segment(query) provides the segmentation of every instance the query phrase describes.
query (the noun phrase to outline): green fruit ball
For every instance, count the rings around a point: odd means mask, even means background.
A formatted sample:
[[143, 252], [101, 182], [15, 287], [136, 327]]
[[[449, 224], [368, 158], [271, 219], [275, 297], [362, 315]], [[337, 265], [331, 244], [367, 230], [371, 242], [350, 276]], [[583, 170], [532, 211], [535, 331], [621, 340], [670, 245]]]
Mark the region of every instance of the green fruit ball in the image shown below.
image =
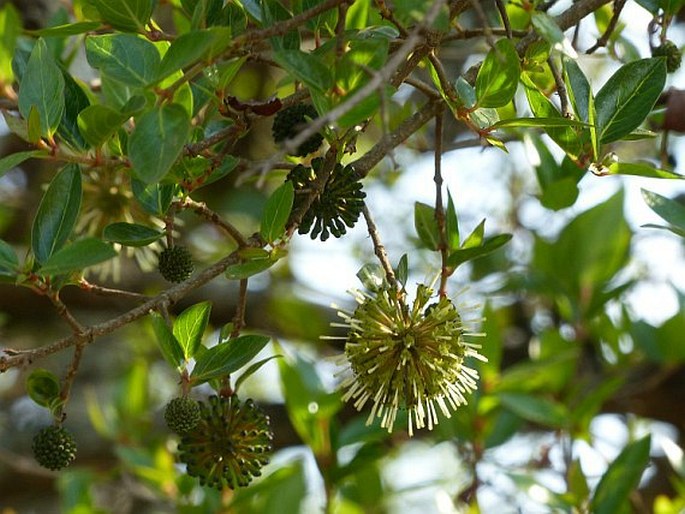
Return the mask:
[[173, 246], [164, 250], [159, 256], [158, 267], [160, 273], [167, 281], [176, 283], [184, 281], [192, 274], [194, 267], [191, 255], [187, 248], [180, 246]]
[[35, 459], [42, 466], [51, 470], [58, 470], [67, 466], [75, 459], [76, 451], [76, 444], [71, 434], [61, 426], [52, 425], [44, 428], [34, 436], [32, 446]]
[[180, 435], [184, 434], [193, 429], [199, 422], [201, 413], [198, 402], [186, 396], [172, 399], [167, 405], [164, 414], [164, 418], [169, 429]]
[[667, 71], [670, 73], [674, 72], [680, 67], [682, 58], [679, 48], [671, 40], [666, 40], [662, 45], [653, 49], [652, 52], [653, 57], [665, 57], [666, 61]]

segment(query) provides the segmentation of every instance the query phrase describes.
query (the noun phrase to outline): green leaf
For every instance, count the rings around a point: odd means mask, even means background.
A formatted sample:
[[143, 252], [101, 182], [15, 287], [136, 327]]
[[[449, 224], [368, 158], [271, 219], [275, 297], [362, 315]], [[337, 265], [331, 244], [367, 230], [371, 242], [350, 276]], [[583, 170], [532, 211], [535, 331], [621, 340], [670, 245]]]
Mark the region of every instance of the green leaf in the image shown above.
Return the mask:
[[109, 34], [98, 36], [89, 36], [86, 40], [86, 56], [90, 65], [99, 70], [106, 76], [129, 87], [143, 88], [157, 77], [160, 61], [160, 55], [154, 44], [140, 37], [130, 34]]
[[199, 61], [210, 61], [225, 49], [231, 42], [231, 29], [227, 27], [212, 27], [205, 30], [195, 31], [183, 34], [173, 41], [162, 59], [157, 78], [156, 80], [161, 80]]
[[276, 189], [266, 202], [261, 222], [260, 234], [265, 241], [271, 243], [283, 236], [287, 222], [291, 212], [294, 200], [294, 187], [291, 181], [287, 181], [282, 185]]
[[93, 147], [98, 148], [114, 135], [128, 117], [120, 112], [100, 104], [97, 104], [87, 107], [78, 114], [78, 127], [83, 138]]
[[664, 60], [657, 58], [648, 58], [629, 63], [623, 66], [613, 75], [596, 95], [595, 102], [597, 113], [597, 128], [600, 134], [600, 141], [605, 144], [618, 140], [629, 134], [641, 124], [649, 113], [662, 92], [667, 74]]
[[50, 256], [39, 270], [42, 275], [61, 275], [82, 270], [87, 267], [101, 263], [118, 255], [111, 245], [95, 238], [84, 238], [68, 244]]
[[614, 162], [608, 166], [607, 171], [608, 174], [634, 175], [651, 178], [674, 179], [681, 179], [685, 178], [684, 176], [668, 170], [659, 169], [647, 164], [636, 163]]
[[11, 84], [14, 80], [14, 73], [12, 67], [12, 59], [14, 55], [17, 41], [21, 31], [22, 23], [19, 13], [12, 3], [6, 3], [0, 10], [0, 83]]
[[236, 395], [238, 391], [241, 384], [248, 378], [255, 373], [264, 365], [270, 361], [276, 358], [282, 358], [282, 355], [272, 355], [272, 356], [262, 359], [247, 367], [247, 368], [240, 376], [235, 382], [233, 389]]
[[613, 514], [620, 511], [621, 507], [626, 503], [631, 492], [636, 490], [643, 472], [649, 462], [649, 454], [651, 439], [649, 435], [627, 445], [620, 454], [612, 463], [599, 481], [591, 502], [591, 511], [595, 514]]
[[270, 340], [269, 337], [257, 335], [244, 335], [217, 345], [206, 350], [198, 359], [190, 377], [193, 383], [197, 384], [233, 373], [240, 369], [259, 353]]
[[27, 33], [34, 36], [45, 37], [62, 37], [78, 35], [97, 29], [101, 24], [95, 21], [86, 21], [80, 22], [59, 25], [36, 30], [26, 30]]
[[642, 196], [646, 204], [657, 214], [666, 221], [685, 232], [685, 206], [676, 201], [645, 189], [641, 189]]
[[201, 345], [203, 336], [208, 324], [212, 306], [211, 302], [205, 301], [194, 305], [184, 310], [175, 321], [173, 325], [173, 334], [182, 348], [185, 359], [193, 358], [199, 346]]
[[489, 51], [478, 73], [476, 81], [476, 93], [478, 100], [477, 107], [502, 107], [512, 100], [517, 89], [520, 72], [519, 58], [513, 43], [507, 39], [499, 39], [494, 48]]
[[252, 276], [262, 272], [271, 267], [277, 261], [279, 257], [273, 255], [267, 251], [260, 248], [246, 248], [239, 251], [240, 256], [245, 261], [240, 263], [229, 266], [226, 270], [225, 275], [229, 280], [241, 280]]
[[407, 254], [403, 254], [400, 260], [396, 269], [394, 270], [397, 281], [404, 287], [406, 285], [408, 278], [408, 259]]
[[29, 115], [27, 121], [27, 133], [29, 142], [35, 145], [40, 141], [42, 133], [40, 112], [38, 110], [37, 106], [32, 105], [29, 111]]
[[90, 101], [84, 90], [78, 82], [66, 71], [62, 70], [65, 86], [64, 92], [65, 108], [57, 133], [64, 142], [78, 151], [84, 150], [89, 146], [86, 140], [84, 139], [78, 126], [78, 115], [85, 109], [90, 106]]
[[156, 336], [156, 340], [162, 354], [166, 361], [174, 368], [179, 368], [184, 360], [184, 353], [180, 344], [174, 336], [171, 330], [166, 323], [165, 318], [153, 312], [150, 316], [151, 323]]
[[23, 162], [31, 158], [47, 156], [47, 151], [43, 150], [28, 150], [11, 154], [0, 159], [0, 177]]
[[173, 199], [176, 186], [171, 184], [151, 184], [147, 185], [139, 180], [132, 178], [131, 183], [131, 188], [134, 196], [146, 212], [159, 216], [163, 216], [170, 206]]
[[19, 263], [15, 252], [11, 245], [1, 239], [0, 240], [0, 275], [14, 277], [19, 266]]
[[82, 191], [80, 170], [77, 164], [70, 164], [59, 171], [50, 184], [39, 205], [37, 213], [32, 226], [31, 242], [34, 255], [38, 263], [43, 263], [64, 245], [71, 233], [76, 221], [80, 208]]
[[65, 105], [64, 100], [64, 79], [61, 72], [43, 39], [38, 39], [32, 51], [26, 69], [22, 78], [18, 102], [19, 111], [25, 119], [29, 119], [32, 106], [39, 115], [40, 123], [40, 133], [44, 136], [52, 136], [56, 130], [61, 120]]
[[464, 263], [484, 256], [498, 249], [511, 240], [512, 236], [511, 234], [500, 234], [495, 236], [484, 239], [482, 245], [474, 247], [458, 249], [450, 254], [447, 260], [448, 266], [455, 268]]
[[564, 68], [564, 76], [570, 101], [575, 113], [579, 120], [586, 122], [590, 122], [589, 111], [589, 102], [592, 95], [592, 91], [589, 83], [585, 75], [575, 60], [567, 58], [563, 60]]
[[165, 105], [156, 107], [140, 116], [136, 121], [136, 127], [128, 140], [129, 157], [133, 166], [133, 171], [137, 178], [148, 184], [157, 182], [164, 177], [181, 153], [190, 133], [190, 117], [184, 108], [175, 104]]
[[580, 121], [562, 117], [535, 117], [533, 118], [512, 118], [501, 120], [490, 127], [493, 130], [504, 128], [523, 127], [536, 127], [540, 128], [557, 127], [585, 127], [589, 126], [588, 124]]
[[435, 210], [432, 206], [419, 202], [415, 202], [414, 217], [414, 225], [420, 240], [426, 247], [432, 250], [438, 250], [440, 243], [440, 239], [438, 226], [435, 214]]
[[290, 74], [296, 79], [302, 82], [309, 87], [320, 92], [324, 92], [333, 86], [333, 79], [331, 71], [318, 57], [311, 53], [307, 53], [299, 50], [281, 50], [274, 53], [273, 58], [280, 65]]
[[43, 407], [50, 408], [59, 398], [61, 391], [59, 380], [54, 374], [47, 370], [43, 369], [34, 369], [28, 377], [26, 383], [26, 389], [29, 396], [35, 403]]
[[128, 246], [136, 247], [145, 246], [160, 239], [164, 234], [158, 230], [140, 224], [121, 222], [117, 222], [106, 226], [103, 231], [103, 240]]
[[89, 0], [97, 9], [103, 21], [122, 31], [137, 32], [142, 32], [144, 31], [152, 13], [154, 4], [153, 0]]
[[447, 246], [448, 251], [450, 251], [458, 249], [460, 244], [460, 238], [458, 222], [458, 217], [454, 203], [450, 192], [448, 190], [448, 200], [446, 212], [445, 227], [446, 230]]
[[498, 397], [502, 405], [521, 417], [529, 421], [553, 428], [562, 428], [566, 427], [569, 416], [568, 409], [562, 404], [543, 398], [526, 394], [518, 393], [498, 393]]
[[484, 227], [486, 219], [483, 219], [476, 227], [472, 232], [464, 241], [461, 246], [462, 249], [465, 249], [482, 246], [483, 242], [485, 227]]

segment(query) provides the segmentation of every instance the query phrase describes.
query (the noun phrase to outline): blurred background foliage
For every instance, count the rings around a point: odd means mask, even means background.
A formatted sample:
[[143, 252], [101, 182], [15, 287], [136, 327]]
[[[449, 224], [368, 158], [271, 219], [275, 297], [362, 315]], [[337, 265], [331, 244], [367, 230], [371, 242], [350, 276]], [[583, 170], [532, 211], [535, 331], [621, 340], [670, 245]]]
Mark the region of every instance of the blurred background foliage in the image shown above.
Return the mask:
[[[31, 459], [29, 436], [50, 418], [27, 398], [24, 385], [28, 370], [12, 369], [0, 377], [0, 513], [275, 513], [319, 512], [324, 504], [338, 513], [573, 512], [674, 514], [685, 511], [685, 407], [685, 301], [682, 297], [682, 239], [638, 226], [658, 219], [636, 206], [636, 188], [658, 189], [647, 179], [587, 176], [558, 179], [565, 164], [546, 138], [530, 136], [527, 147], [537, 149], [537, 164], [530, 165], [521, 145], [512, 144], [510, 156], [492, 156], [498, 149], [458, 149], [445, 155], [445, 176], [466, 234], [486, 215], [489, 227], [515, 234], [512, 244], [461, 268], [450, 283], [451, 293], [482, 322], [482, 352], [489, 362], [475, 364], [481, 375], [479, 391], [450, 418], [410, 440], [402, 430], [389, 434], [375, 425], [365, 426], [366, 415], [341, 402], [335, 389], [336, 355], [341, 351], [318, 337], [341, 333], [329, 324], [337, 318], [330, 304], [353, 305], [343, 291], [356, 286], [354, 272], [374, 257], [365, 231], [357, 226], [345, 240], [325, 243], [295, 239], [289, 257], [251, 281], [246, 313], [248, 330], [271, 336], [273, 341], [259, 356], [281, 355], [245, 381], [243, 393], [259, 402], [272, 418], [276, 452], [263, 477], [248, 488], [222, 492], [202, 487], [180, 471], [174, 455], [177, 440], [163, 425], [162, 408], [174, 394], [178, 377], [161, 358], [149, 320], [139, 321], [101, 339], [84, 356], [66, 422], [80, 442], [75, 465], [57, 474], [42, 469]], [[410, 283], [426, 280], [439, 269], [434, 253], [424, 250], [412, 224], [413, 201], [431, 199], [431, 132], [421, 131], [373, 172], [367, 191], [370, 205], [379, 205], [379, 226], [393, 261], [409, 253]], [[32, 349], [67, 333], [48, 301], [24, 289], [0, 283], [0, 336], [3, 348]], [[21, 249], [45, 179], [55, 172], [43, 161], [30, 161], [0, 179], [0, 236]], [[257, 231], [265, 202], [278, 180], [261, 189], [252, 181], [228, 174], [221, 187], [206, 188], [196, 195], [246, 233]], [[173, 314], [207, 298], [213, 303], [210, 326], [217, 331], [234, 318], [236, 283], [220, 280], [199, 289], [173, 307]], [[209, 263], [232, 250], [213, 227], [183, 212], [180, 233], [199, 262]], [[283, 79], [267, 64], [253, 63], [242, 68], [227, 90], [238, 98], [264, 98], [278, 90]], [[125, 300], [94, 297], [68, 288], [62, 297], [85, 324], [106, 320], [126, 307]], [[163, 287], [156, 275], [141, 269], [132, 258], [117, 261], [117, 287], [155, 293]], [[16, 2], [29, 28], [58, 25], [68, 18], [60, 2]], [[237, 156], [259, 161], [274, 153], [268, 123], [255, 126], [242, 143]], [[476, 44], [454, 40], [442, 57], [456, 69], [464, 69], [488, 50], [482, 39]], [[413, 96], [386, 97], [383, 114], [391, 130], [417, 106]], [[645, 46], [630, 33], [616, 31], [610, 47], [629, 60]], [[68, 357], [57, 353], [39, 365], [59, 374], [68, 363]], [[5, 132], [0, 142], [3, 156], [23, 149], [21, 141]], [[601, 34], [611, 12], [599, 7], [588, 33]], [[356, 144], [363, 153], [382, 133], [371, 127]], [[448, 121], [446, 141], [463, 141], [462, 128]], [[110, 198], [95, 190], [90, 205], [102, 212]], [[658, 158], [657, 141], [640, 142], [641, 152]], [[413, 2], [395, 2], [398, 13], [409, 16]], [[157, 20], [173, 23], [161, 1]], [[671, 183], [661, 189], [668, 197], [683, 187]], [[682, 151], [677, 139], [670, 148], [678, 161]], [[599, 78], [607, 71], [591, 61]], [[512, 20], [516, 20], [516, 4], [510, 1]]]

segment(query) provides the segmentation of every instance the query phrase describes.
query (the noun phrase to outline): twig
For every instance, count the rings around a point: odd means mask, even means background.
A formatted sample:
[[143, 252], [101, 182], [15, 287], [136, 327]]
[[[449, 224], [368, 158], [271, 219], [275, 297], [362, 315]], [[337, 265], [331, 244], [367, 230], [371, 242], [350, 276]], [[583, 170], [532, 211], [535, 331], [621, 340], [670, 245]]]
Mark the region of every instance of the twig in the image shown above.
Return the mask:
[[614, 9], [612, 17], [609, 22], [605, 31], [597, 40], [595, 44], [586, 51], [586, 54], [591, 54], [600, 48], [606, 46], [611, 36], [615, 29], [620, 17], [621, 12], [625, 4], [626, 0], [615, 0], [614, 5]]
[[149, 296], [134, 292], [123, 290], [109, 288], [90, 283], [84, 278], [82, 278], [79, 283], [79, 287], [86, 292], [92, 293], [103, 296], [113, 296], [125, 298], [141, 301], [145, 301], [150, 299]]
[[445, 214], [442, 193], [443, 180], [441, 171], [443, 128], [443, 111], [436, 113], [435, 132], [434, 167], [435, 197], [435, 216], [438, 229], [439, 239], [439, 249], [441, 257], [441, 275], [439, 291], [439, 297], [447, 297], [446, 289], [449, 272], [447, 265], [448, 251]]
[[[484, 29], [480, 28], [474, 29], [461, 29], [455, 34], [446, 35], [442, 40], [443, 42], [448, 41], [469, 39], [479, 37], [483, 37], [485, 33]], [[519, 38], [527, 35], [529, 31], [517, 30], [510, 30], [499, 28], [489, 28], [490, 32], [495, 36], [500, 36], [515, 37]]]
[[507, 38], [512, 39], [513, 35], [511, 24], [506, 11], [506, 8], [502, 0], [496, 0], [496, 4], [504, 27]]
[[417, 24], [411, 33], [389, 60], [386, 65], [377, 72], [366, 85], [362, 87], [346, 101], [309, 123], [306, 129], [302, 131], [295, 137], [284, 142], [283, 149], [266, 162], [262, 170], [262, 177], [269, 170], [274, 163], [280, 161], [286, 154], [295, 150], [304, 142], [327, 125], [334, 122], [347, 113], [389, 81], [404, 61], [422, 41], [421, 35], [425, 29], [431, 25], [439, 13], [440, 9], [444, 4], [445, 0], [436, 0], [431, 7], [421, 23]]
[[74, 381], [80, 365], [84, 348], [87, 343], [86, 341], [82, 341], [75, 344], [74, 351], [70, 365], [64, 377], [60, 395], [61, 402], [58, 413], [59, 422], [63, 421], [66, 416], [64, 409], [69, 399], [72, 387]]
[[233, 320], [233, 328], [231, 334], [231, 338], [235, 338], [239, 336], [240, 332], [245, 325], [245, 316], [247, 300], [247, 293], [248, 279], [241, 279], [239, 283], [239, 295], [235, 314]]
[[51, 344], [34, 349], [21, 351], [5, 349], [6, 356], [0, 356], [0, 374], [12, 368], [26, 366], [37, 360], [65, 349], [84, 341], [89, 344], [96, 338], [110, 333], [124, 326], [144, 317], [154, 310], [158, 310], [160, 306], [174, 303], [201, 286], [207, 283], [225, 271], [229, 266], [240, 262], [240, 257], [234, 252], [184, 282], [170, 288], [142, 304], [108, 321], [84, 328], [84, 332], [80, 335], [74, 334], [63, 338]]
[[184, 209], [191, 209], [196, 213], [219, 227], [227, 233], [241, 247], [249, 246], [246, 240], [237, 228], [227, 221], [222, 218], [218, 213], [208, 208], [205, 203], [195, 201], [188, 197], [187, 197], [177, 203], [178, 207]]
[[572, 115], [569, 107], [568, 96], [564, 80], [559, 69], [554, 62], [551, 56], [547, 58], [547, 63], [552, 73], [555, 83], [561, 106], [561, 111], [563, 116], [568, 118]]
[[380, 239], [379, 232], [365, 203], [362, 210], [366, 222], [369, 235], [372, 240], [375, 254], [379, 260], [385, 272], [388, 282], [393, 288], [397, 288], [397, 282], [393, 268], [391, 264], [386, 250]]
[[79, 335], [84, 333], [84, 329], [82, 325], [74, 318], [67, 307], [62, 301], [59, 296], [59, 292], [53, 292], [47, 295], [50, 300], [55, 308], [57, 312], [69, 325], [74, 333], [74, 334]]

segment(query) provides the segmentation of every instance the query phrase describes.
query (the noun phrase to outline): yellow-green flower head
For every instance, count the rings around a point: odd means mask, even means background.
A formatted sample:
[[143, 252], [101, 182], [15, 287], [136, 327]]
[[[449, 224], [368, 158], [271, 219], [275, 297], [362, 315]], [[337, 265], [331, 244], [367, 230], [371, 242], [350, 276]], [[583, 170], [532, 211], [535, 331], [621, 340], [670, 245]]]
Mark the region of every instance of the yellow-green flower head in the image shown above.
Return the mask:
[[186, 464], [188, 475], [198, 477], [201, 484], [221, 489], [227, 487], [232, 489], [247, 486], [253, 478], [261, 475], [261, 468], [269, 462], [268, 456], [271, 452], [273, 435], [270, 428], [268, 417], [249, 399], [242, 404], [236, 396], [225, 397], [211, 396], [208, 401], [209, 405], [199, 401], [200, 411], [200, 419], [194, 428], [184, 433], [179, 446], [179, 459]]
[[339, 312], [350, 329], [345, 346], [345, 355], [350, 372], [342, 384], [345, 401], [353, 400], [356, 408], [360, 411], [370, 400], [373, 404], [366, 424], [371, 424], [375, 418], [381, 418], [381, 426], [391, 432], [400, 408], [408, 409], [408, 432], [412, 437], [414, 428], [431, 428], [438, 423], [438, 410], [448, 418], [454, 410], [467, 402], [466, 396], [477, 388], [478, 372], [463, 363], [468, 356], [486, 360], [477, 350], [478, 346], [464, 340], [466, 334], [460, 314], [448, 298], [441, 297], [429, 305], [434, 291], [425, 285], [419, 285], [414, 303], [410, 307], [406, 301], [406, 293], [386, 285], [372, 293], [352, 292], [359, 305], [353, 313]]

